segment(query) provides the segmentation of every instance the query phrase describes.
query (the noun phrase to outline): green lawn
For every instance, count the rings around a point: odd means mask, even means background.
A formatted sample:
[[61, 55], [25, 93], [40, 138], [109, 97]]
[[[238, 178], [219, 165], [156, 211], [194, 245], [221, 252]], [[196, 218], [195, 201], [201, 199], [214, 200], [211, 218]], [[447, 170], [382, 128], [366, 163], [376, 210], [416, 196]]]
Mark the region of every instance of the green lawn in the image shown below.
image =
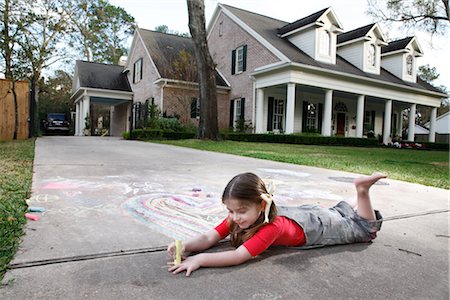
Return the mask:
[[23, 141], [0, 142], [0, 280], [2, 279], [9, 263], [17, 250], [26, 220], [24, 216], [27, 208], [26, 199], [31, 195], [32, 170], [34, 155], [34, 151], [35, 139], [30, 139]]
[[161, 143], [193, 148], [197, 149], [227, 153], [257, 158], [330, 169], [366, 174], [370, 174], [375, 171], [388, 172], [389, 178], [449, 189], [449, 153], [445, 151], [414, 150], [410, 149], [375, 148], [348, 147], [336, 146], [297, 145], [283, 144], [258, 143], [227, 141], [216, 142], [191, 139], [192, 140], [157, 141]]

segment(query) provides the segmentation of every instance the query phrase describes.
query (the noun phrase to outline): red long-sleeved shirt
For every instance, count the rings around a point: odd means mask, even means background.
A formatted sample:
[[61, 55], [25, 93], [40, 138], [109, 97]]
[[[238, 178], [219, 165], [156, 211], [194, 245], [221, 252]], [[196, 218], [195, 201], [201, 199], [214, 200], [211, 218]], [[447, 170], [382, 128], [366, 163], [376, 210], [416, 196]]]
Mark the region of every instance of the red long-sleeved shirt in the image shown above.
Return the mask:
[[[303, 229], [295, 222], [288, 218], [281, 216], [277, 216], [273, 222], [267, 224], [258, 230], [256, 234], [246, 241], [243, 245], [249, 252], [253, 256], [257, 256], [272, 245], [293, 246], [303, 246], [306, 242], [306, 238]], [[218, 232], [222, 239], [228, 236], [230, 232], [228, 217], [214, 229]]]

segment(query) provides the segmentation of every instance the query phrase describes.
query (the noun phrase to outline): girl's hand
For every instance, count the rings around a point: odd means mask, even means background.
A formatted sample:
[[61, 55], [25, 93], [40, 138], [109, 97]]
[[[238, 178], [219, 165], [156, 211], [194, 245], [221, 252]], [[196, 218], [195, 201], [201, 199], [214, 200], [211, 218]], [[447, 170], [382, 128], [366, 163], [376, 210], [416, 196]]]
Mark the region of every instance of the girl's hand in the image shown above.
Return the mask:
[[[176, 249], [175, 242], [173, 242], [169, 244], [167, 249], [166, 251], [170, 258], [175, 259], [176, 253]], [[183, 243], [182, 248], [181, 255], [182, 259], [184, 259], [188, 256], [189, 252], [188, 254], [185, 249], [185, 245]]]
[[186, 271], [186, 276], [190, 276], [191, 273], [196, 270], [200, 268], [200, 264], [199, 262], [198, 255], [190, 257], [186, 258], [188, 259], [183, 260], [181, 264], [173, 266], [168, 267], [168, 271], [174, 273], [172, 274], [177, 274], [183, 271]]

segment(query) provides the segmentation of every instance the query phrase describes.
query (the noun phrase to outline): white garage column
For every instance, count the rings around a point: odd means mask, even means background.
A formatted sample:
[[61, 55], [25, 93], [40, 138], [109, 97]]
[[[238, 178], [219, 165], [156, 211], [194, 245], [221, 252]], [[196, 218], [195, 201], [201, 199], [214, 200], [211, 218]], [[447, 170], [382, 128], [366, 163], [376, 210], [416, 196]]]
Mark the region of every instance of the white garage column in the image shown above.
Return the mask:
[[386, 100], [385, 105], [384, 120], [383, 139], [383, 144], [386, 145], [389, 143], [389, 140], [391, 132], [391, 126], [392, 106], [392, 100]]
[[78, 103], [79, 103], [79, 109], [78, 120], [78, 124], [79, 136], [82, 136], [83, 134], [83, 130], [84, 124], [83, 119], [84, 109], [83, 102], [83, 98], [81, 98]]
[[76, 105], [75, 121], [74, 127], [75, 129], [75, 136], [78, 136], [79, 134], [79, 102], [77, 102]]
[[408, 119], [408, 141], [414, 142], [415, 130], [415, 124], [416, 108], [416, 104], [412, 104], [410, 108]]
[[431, 111], [430, 120], [429, 136], [428, 140], [430, 141], [428, 142], [435, 142], [436, 124], [437, 108], [435, 107], [433, 107]]
[[294, 131], [294, 125], [295, 105], [295, 83], [288, 83], [287, 88], [287, 94], [286, 115], [286, 128], [285, 133], [288, 134], [292, 134]]
[[325, 101], [323, 114], [321, 135], [325, 136], [331, 136], [331, 130], [332, 110], [332, 100], [333, 90], [326, 90], [325, 93]]
[[356, 123], [356, 137], [361, 138], [363, 137], [364, 114], [364, 107], [365, 97], [364, 95], [360, 95], [358, 96], [357, 107], [357, 111], [356, 118], [357, 116]]
[[256, 114], [255, 118], [256, 120], [255, 129], [255, 133], [263, 133], [264, 123], [263, 125], [264, 99], [264, 90], [260, 88], [259, 88], [257, 89], [256, 90]]
[[[88, 117], [87, 122], [89, 122], [90, 114], [90, 97], [85, 95], [84, 97], [83, 95], [83, 107], [82, 122], [83, 134], [81, 135], [84, 135], [85, 126], [86, 122], [86, 117], [87, 119]], [[92, 127], [92, 124], [91, 125]]]

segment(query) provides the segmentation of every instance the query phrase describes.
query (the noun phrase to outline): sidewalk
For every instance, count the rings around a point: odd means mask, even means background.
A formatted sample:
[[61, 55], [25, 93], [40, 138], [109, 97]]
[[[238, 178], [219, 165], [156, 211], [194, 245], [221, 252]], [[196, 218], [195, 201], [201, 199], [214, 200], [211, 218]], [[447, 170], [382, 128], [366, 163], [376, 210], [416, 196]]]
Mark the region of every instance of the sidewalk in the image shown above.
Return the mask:
[[[237, 267], [200, 269], [187, 278], [183, 275], [171, 275], [164, 267], [167, 261], [165, 246], [175, 238], [184, 239], [218, 224], [226, 213], [219, 199], [227, 182], [238, 173], [250, 171], [276, 183], [276, 202], [282, 204], [320, 203], [327, 206], [355, 195], [352, 180], [357, 174], [301, 166], [156, 144], [110, 138], [82, 137], [45, 137], [37, 139], [31, 205], [46, 208], [39, 221], [29, 222], [22, 245], [3, 281], [7, 285], [0, 289], [1, 299], [221, 299], [448, 299], [448, 282], [449, 274], [448, 190], [429, 187], [387, 179], [374, 186], [371, 191], [375, 208], [380, 210], [385, 218], [381, 232], [371, 245], [350, 245], [303, 251], [274, 247], [251, 262]], [[210, 251], [228, 248], [228, 244], [223, 244]]]

